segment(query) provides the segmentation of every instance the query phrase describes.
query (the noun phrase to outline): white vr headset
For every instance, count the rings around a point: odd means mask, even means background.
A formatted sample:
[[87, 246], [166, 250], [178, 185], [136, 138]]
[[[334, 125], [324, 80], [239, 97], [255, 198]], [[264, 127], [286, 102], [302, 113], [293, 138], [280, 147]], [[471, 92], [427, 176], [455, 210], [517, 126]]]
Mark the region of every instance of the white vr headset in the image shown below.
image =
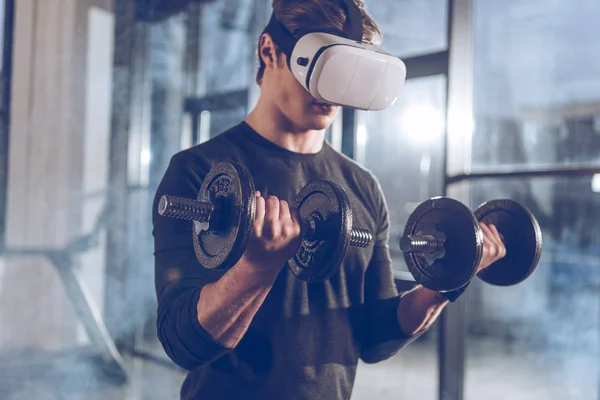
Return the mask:
[[344, 0], [343, 4], [347, 15], [345, 32], [330, 32], [320, 31], [302, 33], [296, 38], [273, 14], [264, 32], [270, 34], [274, 41], [286, 55], [289, 69], [300, 83], [315, 99], [337, 105], [362, 110], [382, 110], [395, 103], [406, 79], [406, 66], [401, 60], [381, 50], [374, 45], [362, 42], [363, 25], [361, 11], [353, 0]]

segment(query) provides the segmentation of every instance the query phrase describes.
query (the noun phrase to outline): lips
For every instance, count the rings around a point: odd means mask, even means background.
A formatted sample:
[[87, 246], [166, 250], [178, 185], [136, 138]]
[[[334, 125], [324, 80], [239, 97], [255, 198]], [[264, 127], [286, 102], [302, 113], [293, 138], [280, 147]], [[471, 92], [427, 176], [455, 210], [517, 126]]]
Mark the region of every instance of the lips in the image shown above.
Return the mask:
[[333, 108], [333, 106], [329, 104], [320, 102], [317, 102], [313, 103], [313, 105], [318, 112], [318, 113], [323, 114], [329, 114], [332, 112]]

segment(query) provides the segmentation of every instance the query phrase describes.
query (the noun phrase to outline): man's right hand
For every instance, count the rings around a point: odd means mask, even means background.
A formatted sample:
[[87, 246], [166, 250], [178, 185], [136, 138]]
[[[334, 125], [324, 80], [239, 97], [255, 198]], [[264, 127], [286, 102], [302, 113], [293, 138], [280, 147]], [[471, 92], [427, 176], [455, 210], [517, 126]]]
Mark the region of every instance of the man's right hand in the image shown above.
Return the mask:
[[280, 200], [274, 196], [268, 196], [265, 200], [258, 191], [256, 197], [256, 213], [252, 236], [248, 242], [243, 258], [258, 271], [262, 272], [273, 271], [278, 273], [284, 266], [286, 262], [294, 256], [301, 244], [301, 228], [299, 216], [296, 209], [291, 208], [285, 200]]
[[291, 210], [288, 203], [273, 196], [263, 198], [258, 191], [256, 197], [256, 213], [252, 235], [240, 260], [217, 281], [203, 287], [197, 305], [198, 322], [216, 342], [227, 348], [234, 348], [244, 336], [255, 314], [262, 304], [287, 261], [295, 254], [301, 243], [301, 230], [297, 210]]

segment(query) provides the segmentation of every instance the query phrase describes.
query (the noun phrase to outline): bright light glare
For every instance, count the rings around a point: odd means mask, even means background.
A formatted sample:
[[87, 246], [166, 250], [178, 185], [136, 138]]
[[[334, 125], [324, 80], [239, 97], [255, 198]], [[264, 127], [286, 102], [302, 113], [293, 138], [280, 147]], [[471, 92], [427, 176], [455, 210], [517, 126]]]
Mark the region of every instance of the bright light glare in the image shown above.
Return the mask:
[[401, 125], [403, 133], [413, 141], [421, 143], [429, 143], [442, 137], [445, 123], [444, 119], [444, 115], [442, 111], [431, 106], [425, 105], [419, 106], [409, 106], [402, 114]]
[[357, 128], [357, 145], [362, 146], [366, 145], [367, 139], [367, 133], [366, 126], [363, 124], [359, 124]]
[[456, 112], [449, 108], [448, 115], [448, 132], [450, 140], [458, 140], [462, 143], [470, 143], [473, 133], [475, 127], [473, 119], [468, 117], [462, 112]]
[[146, 166], [150, 164], [151, 155], [149, 150], [145, 149], [146, 150], [142, 150], [140, 156], [140, 161], [142, 165]]
[[592, 191], [596, 193], [600, 193], [600, 174], [595, 174], [592, 179]]

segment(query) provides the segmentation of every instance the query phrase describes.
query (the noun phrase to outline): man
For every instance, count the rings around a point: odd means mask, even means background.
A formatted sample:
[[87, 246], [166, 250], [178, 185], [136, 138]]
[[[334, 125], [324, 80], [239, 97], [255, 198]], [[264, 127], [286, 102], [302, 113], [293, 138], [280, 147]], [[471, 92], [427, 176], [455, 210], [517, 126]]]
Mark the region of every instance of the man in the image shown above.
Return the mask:
[[[258, 52], [260, 67], [257, 78], [262, 92], [256, 106], [245, 121], [205, 143], [174, 155], [157, 192], [154, 207], [155, 265], [158, 306], [158, 336], [166, 352], [173, 361], [189, 372], [180, 393], [183, 399], [350, 399], [358, 360], [373, 363], [385, 360], [429, 329], [448, 301], [448, 297], [420, 286], [400, 297], [394, 284], [388, 244], [388, 209], [379, 183], [370, 172], [332, 149], [324, 140], [325, 131], [340, 108], [314, 99], [291, 74], [284, 52], [280, 51], [271, 34], [267, 32], [260, 36]], [[227, 273], [204, 269], [198, 263], [193, 250], [191, 223], [157, 216], [157, 202], [163, 194], [194, 198], [212, 164], [225, 160], [235, 160], [247, 166], [252, 174], [258, 191], [253, 235], [242, 258]], [[304, 185], [316, 179], [330, 179], [345, 188], [351, 203], [355, 224], [374, 233], [374, 243], [369, 247], [349, 250], [338, 272], [325, 282], [310, 283], [297, 279], [285, 265], [300, 245], [300, 227], [296, 213], [288, 204]], [[274, 17], [292, 33], [317, 29], [343, 31], [347, 15], [336, 0], [273, 0]], [[485, 236], [484, 256], [480, 268], [484, 268], [505, 254], [495, 227], [482, 226]], [[362, 15], [364, 41], [377, 42], [381, 36], [375, 22], [366, 12], [362, 1], [356, 0]]]

